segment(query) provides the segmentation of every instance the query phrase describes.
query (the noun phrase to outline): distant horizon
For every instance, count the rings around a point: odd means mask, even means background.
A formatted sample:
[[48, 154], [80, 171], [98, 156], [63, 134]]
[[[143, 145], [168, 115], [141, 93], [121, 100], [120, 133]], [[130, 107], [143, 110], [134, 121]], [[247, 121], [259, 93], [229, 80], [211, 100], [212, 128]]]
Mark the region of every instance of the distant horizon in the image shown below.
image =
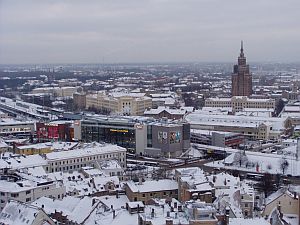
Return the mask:
[[300, 1], [290, 0], [239, 1], [235, 0], [222, 1], [216, 0], [191, 0], [187, 1], [175, 0], [153, 0], [149, 1], [131, 0], [116, 0], [112, 1], [96, 0], [85, 1], [75, 0], [62, 0], [58, 1], [46, 0], [41, 1], [31, 0], [24, 1], [10, 0], [0, 0], [0, 64], [71, 64], [86, 63], [107, 64], [187, 62], [235, 62], [240, 50], [240, 40], [244, 41], [245, 55], [250, 62], [290, 62], [299, 61], [300, 44], [299, 13]]
[[[59, 63], [0, 63], [0, 66], [40, 66], [52, 65], [56, 66], [63, 65], [100, 65], [98, 66], [105, 65], [156, 65], [170, 65], [175, 64], [173, 65], [180, 64], [237, 64], [236, 60], [232, 62], [228, 61], [170, 61], [156, 62], [152, 61], [154, 62], [109, 62], [105, 63], [89, 62]], [[247, 59], [247, 64], [251, 65], [250, 66], [258, 64], [300, 64], [300, 60], [298, 61], [248, 61]]]

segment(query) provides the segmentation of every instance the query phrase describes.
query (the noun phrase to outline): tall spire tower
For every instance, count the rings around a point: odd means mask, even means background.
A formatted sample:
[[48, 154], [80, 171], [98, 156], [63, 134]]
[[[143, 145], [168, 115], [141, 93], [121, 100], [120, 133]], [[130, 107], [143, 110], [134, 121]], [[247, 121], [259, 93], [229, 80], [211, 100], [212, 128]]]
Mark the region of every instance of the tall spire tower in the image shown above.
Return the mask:
[[249, 70], [249, 64], [248, 66], [246, 62], [246, 58], [244, 55], [243, 41], [241, 41], [240, 56], [239, 54], [238, 60], [238, 64], [234, 65], [232, 77], [232, 96], [250, 96], [252, 93], [252, 76]]

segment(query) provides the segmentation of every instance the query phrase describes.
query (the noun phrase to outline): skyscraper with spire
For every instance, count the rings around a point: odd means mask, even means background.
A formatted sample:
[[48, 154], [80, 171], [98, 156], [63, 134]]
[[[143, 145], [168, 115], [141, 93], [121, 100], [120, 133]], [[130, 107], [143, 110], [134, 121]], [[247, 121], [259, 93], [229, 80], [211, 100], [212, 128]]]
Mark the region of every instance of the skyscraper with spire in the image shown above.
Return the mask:
[[240, 54], [238, 58], [238, 64], [234, 65], [232, 77], [232, 96], [250, 96], [252, 93], [252, 76], [250, 73], [249, 69], [249, 65], [246, 64], [246, 57], [244, 56], [243, 41], [241, 41], [241, 45]]

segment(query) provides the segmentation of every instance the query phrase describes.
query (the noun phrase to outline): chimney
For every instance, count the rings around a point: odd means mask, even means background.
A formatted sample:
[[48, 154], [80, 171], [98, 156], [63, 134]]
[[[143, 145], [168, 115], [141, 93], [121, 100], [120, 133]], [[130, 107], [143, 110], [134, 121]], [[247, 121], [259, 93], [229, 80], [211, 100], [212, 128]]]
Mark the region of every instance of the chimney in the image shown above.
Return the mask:
[[167, 211], [167, 217], [170, 218], [170, 211]]
[[116, 198], [119, 198], [119, 194], [117, 189], [116, 194]]
[[174, 212], [174, 208], [172, 206], [171, 208], [171, 212]]
[[177, 202], [174, 202], [174, 208], [178, 209], [177, 208]]
[[151, 218], [154, 218], [154, 212], [155, 212], [154, 208], [152, 208], [151, 213]]
[[182, 212], [182, 205], [179, 205], [178, 207], [178, 211], [181, 212]]
[[113, 205], [111, 205], [111, 209], [113, 209]]
[[294, 199], [297, 199], [297, 194], [298, 193], [294, 192]]
[[143, 182], [142, 177], [139, 177], [139, 181], [138, 184], [141, 185], [142, 185]]
[[113, 210], [113, 219], [116, 217], [115, 212], [115, 210]]
[[217, 182], [216, 181], [216, 176], [213, 176], [213, 183]]
[[173, 220], [166, 220], [166, 225], [173, 225]]
[[225, 224], [228, 225], [229, 223], [229, 210], [230, 209], [226, 208], [225, 217]]
[[92, 205], [93, 207], [96, 202], [96, 199], [93, 198], [92, 201]]
[[44, 209], [44, 204], [42, 204], [42, 209]]
[[197, 213], [197, 208], [195, 206], [193, 209], [193, 219], [195, 220], [197, 216], [196, 217]]

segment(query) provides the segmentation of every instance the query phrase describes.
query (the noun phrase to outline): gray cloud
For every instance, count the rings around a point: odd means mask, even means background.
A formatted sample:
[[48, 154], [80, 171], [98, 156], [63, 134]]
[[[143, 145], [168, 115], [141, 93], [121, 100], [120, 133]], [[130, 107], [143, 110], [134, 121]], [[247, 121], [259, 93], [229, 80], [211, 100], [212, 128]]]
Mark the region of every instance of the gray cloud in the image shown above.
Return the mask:
[[92, 0], [86, 1], [68, 0], [45, 0], [41, 1], [25, 0], [0, 0], [0, 63], [61, 63], [84, 62], [113, 62], [208, 61], [234, 61], [239, 49], [239, 42], [242, 38], [245, 42], [246, 55], [250, 61], [299, 61], [300, 19], [300, 2], [296, 0], [257, 0], [251, 1], [229, 0], [114, 0]]

